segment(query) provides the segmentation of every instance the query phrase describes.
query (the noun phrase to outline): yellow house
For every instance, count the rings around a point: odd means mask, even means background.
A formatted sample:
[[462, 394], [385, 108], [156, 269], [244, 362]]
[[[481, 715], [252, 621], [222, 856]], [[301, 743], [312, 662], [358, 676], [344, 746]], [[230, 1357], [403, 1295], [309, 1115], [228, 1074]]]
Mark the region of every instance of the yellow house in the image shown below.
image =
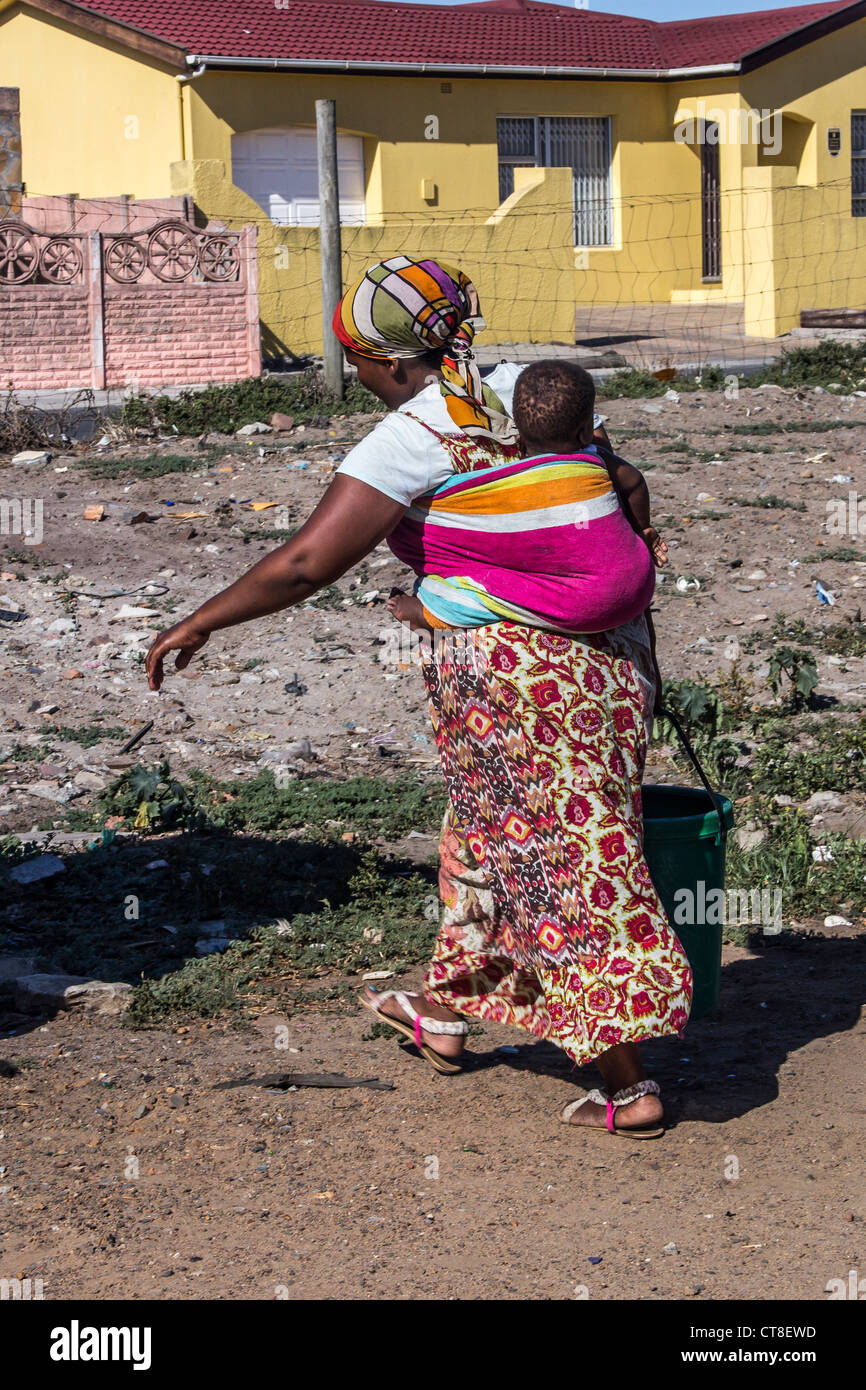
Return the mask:
[[841, 0], [711, 19], [661, 23], [528, 0], [442, 6], [366, 0], [0, 0], [0, 86], [20, 91], [21, 179], [27, 195], [129, 196], [144, 200], [189, 193], [202, 219], [258, 224], [260, 304], [266, 353], [318, 351], [322, 344], [314, 103], [320, 97], [337, 101], [344, 277], [354, 277], [374, 258], [419, 249], [465, 266], [479, 285], [491, 335], [496, 341], [574, 341], [575, 309], [585, 305], [741, 304], [745, 333], [772, 337], [796, 326], [804, 309], [864, 310], [866, 298], [866, 2]]

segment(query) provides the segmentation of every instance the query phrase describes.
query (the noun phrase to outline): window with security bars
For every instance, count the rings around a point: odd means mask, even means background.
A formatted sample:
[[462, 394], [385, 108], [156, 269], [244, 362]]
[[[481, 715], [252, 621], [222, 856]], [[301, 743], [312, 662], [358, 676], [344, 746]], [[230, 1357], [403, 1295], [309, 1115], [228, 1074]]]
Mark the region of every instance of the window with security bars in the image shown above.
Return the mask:
[[609, 117], [500, 117], [497, 121], [500, 202], [514, 192], [514, 167], [571, 167], [573, 174], [574, 241], [577, 246], [609, 245], [612, 241], [612, 225], [610, 175], [611, 151], [611, 123]]
[[853, 111], [851, 117], [851, 166], [852, 188], [852, 215], [856, 217], [866, 217], [866, 111]]

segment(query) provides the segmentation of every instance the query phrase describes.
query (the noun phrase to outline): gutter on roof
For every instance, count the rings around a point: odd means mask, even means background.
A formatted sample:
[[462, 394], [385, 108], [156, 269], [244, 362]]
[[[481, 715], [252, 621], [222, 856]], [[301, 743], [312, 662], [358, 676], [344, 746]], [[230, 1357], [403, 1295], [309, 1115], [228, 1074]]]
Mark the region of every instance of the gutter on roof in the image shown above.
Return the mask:
[[412, 64], [354, 60], [343, 60], [230, 57], [201, 54], [187, 54], [187, 66], [198, 66], [268, 70], [313, 70], [374, 72], [421, 75], [469, 74], [473, 76], [504, 75], [546, 77], [579, 77], [601, 79], [643, 79], [664, 80], [702, 76], [710, 77], [740, 73], [740, 62], [692, 67], [663, 69], [637, 68], [617, 68], [439, 63]]

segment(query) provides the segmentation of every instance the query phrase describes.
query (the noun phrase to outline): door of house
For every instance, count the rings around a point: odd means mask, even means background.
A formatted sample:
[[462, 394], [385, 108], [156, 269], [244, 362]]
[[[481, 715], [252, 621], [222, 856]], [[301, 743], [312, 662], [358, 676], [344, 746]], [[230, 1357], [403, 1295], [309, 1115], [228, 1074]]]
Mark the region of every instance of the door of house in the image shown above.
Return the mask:
[[[232, 136], [232, 181], [258, 203], [273, 222], [282, 225], [317, 226], [320, 219], [319, 211], [316, 133], [315, 128], [289, 127], [246, 132]], [[337, 138], [340, 219], [345, 224], [362, 224], [365, 220], [365, 181], [363, 143], [361, 136], [340, 133]]]
[[705, 123], [703, 127], [703, 137], [701, 145], [701, 215], [702, 237], [702, 279], [706, 282], [717, 282], [721, 280], [721, 205], [720, 190], [719, 129], [716, 123]]

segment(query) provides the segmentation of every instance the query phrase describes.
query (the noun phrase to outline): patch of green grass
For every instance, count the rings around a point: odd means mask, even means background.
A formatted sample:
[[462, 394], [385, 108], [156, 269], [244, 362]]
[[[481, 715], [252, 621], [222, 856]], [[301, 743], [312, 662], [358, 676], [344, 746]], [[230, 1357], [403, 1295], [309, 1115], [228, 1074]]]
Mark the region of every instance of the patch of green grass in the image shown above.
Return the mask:
[[102, 741], [125, 739], [128, 735], [127, 729], [119, 726], [104, 726], [97, 724], [91, 724], [77, 727], [65, 726], [52, 726], [47, 729], [46, 736], [55, 740], [74, 742], [87, 750]]
[[735, 497], [730, 499], [732, 503], [739, 506], [766, 509], [781, 509], [785, 508], [797, 511], [806, 511], [806, 505], [803, 501], [784, 498], [774, 494], [763, 494], [751, 498], [745, 497]]
[[341, 780], [319, 777], [294, 777], [278, 784], [271, 769], [260, 770], [255, 777], [220, 782], [196, 770], [185, 783], [174, 777], [167, 762], [150, 767], [136, 765], [113, 780], [85, 811], [70, 807], [66, 818], [71, 829], [99, 828], [109, 817], [122, 816], [124, 825], [150, 835], [178, 828], [279, 834], [304, 828], [322, 833], [339, 829], [396, 838], [414, 829], [427, 832], [438, 828], [444, 808], [444, 795], [440, 787], [407, 774], [394, 779], [358, 777]]
[[225, 453], [225, 450], [208, 449], [197, 454], [187, 455], [151, 453], [140, 457], [103, 457], [95, 456], [86, 458], [78, 465], [91, 478], [109, 480], [129, 477], [137, 480], [156, 478], [172, 474], [194, 473], [203, 471]]
[[859, 423], [855, 420], [822, 420], [816, 419], [808, 421], [792, 421], [785, 423], [778, 421], [749, 422], [741, 424], [723, 424], [722, 428], [735, 434], [748, 435], [767, 435], [781, 433], [814, 433], [826, 432], [838, 429], [857, 429]]
[[7, 762], [14, 762], [40, 761], [45, 758], [47, 749], [41, 745], [16, 745], [3, 753], [0, 761]]
[[744, 639], [741, 645], [744, 651], [752, 652], [779, 642], [794, 642], [817, 647], [825, 654], [852, 657], [866, 656], [866, 625], [858, 608], [851, 622], [832, 623], [826, 627], [811, 627], [801, 618], [794, 619], [778, 612], [768, 633], [754, 634]]
[[794, 387], [806, 385], [820, 385], [826, 388], [837, 382], [846, 392], [862, 388], [866, 382], [866, 343], [846, 343], [830, 339], [809, 347], [799, 348], [783, 353], [782, 357], [758, 374], [749, 378], [748, 384], [756, 386], [765, 383]]
[[598, 398], [647, 398], [663, 396], [673, 383], [669, 381], [663, 382], [651, 373], [641, 369], [628, 367], [617, 371], [598, 385], [597, 394]]
[[866, 551], [856, 549], [852, 547], [835, 547], [822, 549], [819, 557], [814, 553], [803, 557], [802, 563], [814, 564], [818, 560], [822, 563], [826, 561], [833, 561], [843, 563], [861, 561], [866, 562]]
[[781, 889], [783, 916], [789, 918], [813, 915], [822, 916], [837, 910], [840, 903], [853, 904], [850, 913], [862, 913], [866, 904], [866, 841], [850, 839], [842, 834], [821, 832], [820, 843], [828, 849], [832, 858], [817, 864], [811, 855], [816, 841], [810, 830], [806, 816], [795, 808], [777, 808], [768, 800], [759, 798], [741, 809], [741, 816], [754, 820], [767, 829], [766, 839], [753, 850], [743, 851], [732, 836], [728, 843], [726, 878], [729, 885], [751, 892], [756, 889]]
[[174, 430], [181, 436], [199, 436], [208, 430], [231, 435], [244, 425], [267, 420], [275, 410], [292, 415], [298, 423], [308, 423], [318, 417], [324, 418], [361, 412], [368, 413], [382, 411], [381, 403], [355, 380], [347, 383], [344, 399], [339, 401], [326, 390], [322, 376], [314, 371], [296, 373], [288, 381], [275, 377], [256, 377], [224, 386], [211, 386], [200, 392], [185, 391], [176, 397], [143, 395], [129, 399], [121, 413], [122, 422], [130, 426]]
[[308, 606], [324, 609], [341, 609], [346, 596], [336, 583], [333, 583], [320, 590], [307, 601]]
[[264, 528], [258, 529], [242, 528], [243, 541], [275, 541], [284, 543], [297, 533], [300, 528], [295, 526], [284, 528]]
[[382, 966], [399, 972], [428, 957], [436, 933], [438, 913], [428, 909], [436, 900], [431, 881], [417, 872], [395, 876], [373, 851], [367, 851], [348, 887], [348, 897], [337, 910], [326, 903], [317, 913], [299, 913], [275, 923], [255, 927], [246, 938], [231, 945], [225, 952], [186, 962], [181, 969], [142, 983], [135, 988], [126, 1022], [134, 1026], [151, 1025], [190, 1016], [207, 1017], [259, 1008], [276, 986], [283, 1001], [286, 987], [331, 971], [354, 974]]

